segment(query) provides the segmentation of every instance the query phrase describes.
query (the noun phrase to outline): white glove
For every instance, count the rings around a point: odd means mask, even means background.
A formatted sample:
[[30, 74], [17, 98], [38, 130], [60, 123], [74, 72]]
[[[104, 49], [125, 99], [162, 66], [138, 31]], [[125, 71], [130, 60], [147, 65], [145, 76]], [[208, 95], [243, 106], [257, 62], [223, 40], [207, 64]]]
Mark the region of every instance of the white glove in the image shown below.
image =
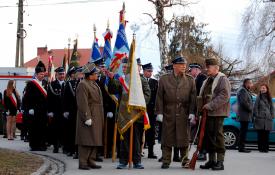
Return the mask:
[[52, 118], [53, 116], [54, 118], [54, 116], [53, 112], [49, 112], [51, 113], [48, 113], [48, 116]]
[[194, 114], [189, 114], [188, 120], [189, 119], [191, 124], [194, 125], [196, 124], [196, 119]]
[[158, 114], [156, 118], [156, 121], [161, 122], [163, 121], [163, 114]]
[[34, 110], [32, 109], [30, 109], [29, 112], [30, 115], [34, 115]]
[[113, 118], [113, 113], [111, 112], [107, 112], [107, 118]]
[[91, 126], [92, 124], [92, 119], [89, 119], [85, 121], [85, 123], [87, 126]]
[[64, 118], [68, 119], [69, 115], [69, 112], [64, 112], [63, 114]]
[[6, 115], [9, 116], [10, 112], [8, 111], [7, 110]]

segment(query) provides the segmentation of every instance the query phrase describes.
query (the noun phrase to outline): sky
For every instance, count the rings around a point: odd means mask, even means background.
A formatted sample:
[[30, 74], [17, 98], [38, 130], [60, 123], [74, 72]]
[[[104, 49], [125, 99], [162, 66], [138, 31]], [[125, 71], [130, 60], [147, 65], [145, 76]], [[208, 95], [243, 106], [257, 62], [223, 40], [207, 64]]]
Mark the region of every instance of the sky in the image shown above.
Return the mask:
[[[122, 3], [125, 2], [126, 8], [126, 12], [125, 17], [128, 22], [126, 28], [127, 38], [130, 46], [133, 32], [130, 26], [136, 23], [140, 28], [136, 33], [137, 51], [136, 56], [141, 58], [143, 64], [151, 62], [157, 71], [160, 64], [158, 46], [158, 42], [155, 26], [150, 22], [150, 18], [142, 13], [149, 13], [154, 14], [154, 6], [147, 0], [91, 0], [84, 3], [75, 3], [78, 2], [84, 2], [84, 0], [25, 0], [24, 15], [24, 28], [27, 32], [27, 36], [24, 41], [25, 49], [25, 62], [36, 57], [37, 47], [42, 47], [47, 45], [48, 49], [62, 49], [68, 46], [68, 38], [71, 38], [71, 48], [73, 44], [72, 42], [78, 35], [78, 48], [91, 48], [94, 36], [93, 25], [95, 24], [97, 28], [96, 34], [99, 39], [99, 44], [104, 46], [104, 40], [102, 35], [106, 29], [108, 19], [110, 27], [114, 34], [112, 41], [112, 45], [114, 44], [119, 22], [119, 12], [122, 7]], [[220, 42], [224, 47], [224, 55], [231, 57], [240, 58], [240, 46], [241, 18], [247, 5], [249, 0], [192, 0], [197, 3], [185, 8], [175, 7], [165, 11], [167, 20], [174, 14], [179, 15], [193, 15], [198, 22], [203, 22], [209, 25], [205, 28], [211, 32], [212, 42], [216, 47]], [[15, 61], [16, 31], [17, 13], [18, 9], [15, 7], [18, 0], [0, 0], [0, 24], [1, 28], [0, 37], [0, 49], [1, 53], [0, 62], [0, 67], [14, 67]], [[15, 6], [13, 7], [4, 7], [6, 6]]]

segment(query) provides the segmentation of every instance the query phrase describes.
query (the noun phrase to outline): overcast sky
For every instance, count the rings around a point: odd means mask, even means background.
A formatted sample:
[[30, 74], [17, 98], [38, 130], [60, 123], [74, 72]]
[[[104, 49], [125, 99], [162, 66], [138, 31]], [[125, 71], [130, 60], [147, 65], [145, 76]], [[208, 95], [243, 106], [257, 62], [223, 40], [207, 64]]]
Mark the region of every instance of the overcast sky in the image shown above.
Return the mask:
[[[76, 3], [84, 0], [25, 0], [24, 4], [30, 6], [25, 6], [24, 21], [25, 28], [27, 32], [27, 36], [25, 40], [25, 62], [36, 56], [37, 47], [41, 47], [47, 45], [49, 49], [61, 49], [67, 47], [68, 37], [74, 39], [78, 34], [79, 44], [79, 48], [91, 48], [93, 40], [93, 24], [97, 25], [97, 35], [100, 45], [105, 44], [102, 35], [106, 28], [108, 18], [110, 22], [110, 27], [114, 34], [112, 45], [114, 44], [116, 34], [118, 27], [119, 12], [122, 6], [123, 0], [92, 0], [87, 3]], [[212, 40], [213, 44], [223, 43], [225, 55], [233, 57], [240, 57], [239, 48], [240, 43], [238, 39], [240, 34], [241, 17], [248, 3], [248, 0], [201, 0], [196, 4], [184, 9], [176, 7], [166, 12], [168, 18], [174, 13], [178, 15], [189, 14], [195, 16], [198, 22], [208, 23], [207, 30], [211, 32]], [[149, 33], [151, 27], [150, 20], [147, 16], [142, 14], [146, 12], [154, 14], [154, 8], [152, 4], [146, 0], [124, 0], [126, 7], [126, 18], [129, 22], [126, 27], [126, 31], [129, 44], [130, 45], [132, 37], [131, 25], [136, 24], [140, 25], [140, 29], [137, 33], [137, 51], [136, 56], [141, 58], [143, 64], [150, 62], [157, 68], [160, 64], [158, 46], [158, 41], [154, 29]], [[0, 63], [0, 67], [13, 67], [15, 63], [16, 29], [17, 15], [17, 7], [2, 7], [5, 6], [16, 6], [17, 0], [0, 0], [0, 24], [1, 28], [0, 37], [0, 48], [1, 54]], [[69, 2], [72, 3], [59, 5], [54, 3], [58, 3]]]

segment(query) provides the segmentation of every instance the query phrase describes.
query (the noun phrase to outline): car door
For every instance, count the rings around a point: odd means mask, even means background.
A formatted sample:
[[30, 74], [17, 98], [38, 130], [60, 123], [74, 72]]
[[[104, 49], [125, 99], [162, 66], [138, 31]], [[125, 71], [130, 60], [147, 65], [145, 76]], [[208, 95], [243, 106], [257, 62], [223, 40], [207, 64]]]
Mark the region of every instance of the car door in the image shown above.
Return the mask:
[[[269, 142], [275, 143], [275, 118], [273, 118], [273, 129], [270, 133], [269, 140]], [[272, 101], [273, 101], [273, 105], [274, 109], [275, 109], [275, 98], [273, 98]], [[274, 111], [275, 114], [275, 110]]]

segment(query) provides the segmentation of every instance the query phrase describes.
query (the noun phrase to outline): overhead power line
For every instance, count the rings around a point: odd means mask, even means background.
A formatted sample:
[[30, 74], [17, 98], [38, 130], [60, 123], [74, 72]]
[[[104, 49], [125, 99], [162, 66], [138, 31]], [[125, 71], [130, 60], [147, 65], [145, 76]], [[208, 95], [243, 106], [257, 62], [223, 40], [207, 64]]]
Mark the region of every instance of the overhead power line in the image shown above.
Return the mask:
[[[99, 2], [114, 1], [118, 1], [116, 0], [76, 0], [72, 1], [59, 2], [51, 3], [43, 3], [33, 4], [29, 3], [28, 5], [23, 5], [26, 6], [45, 6], [58, 5], [62, 5], [77, 4], [88, 3]], [[5, 8], [18, 7], [17, 5], [0, 5], [0, 8]]]

